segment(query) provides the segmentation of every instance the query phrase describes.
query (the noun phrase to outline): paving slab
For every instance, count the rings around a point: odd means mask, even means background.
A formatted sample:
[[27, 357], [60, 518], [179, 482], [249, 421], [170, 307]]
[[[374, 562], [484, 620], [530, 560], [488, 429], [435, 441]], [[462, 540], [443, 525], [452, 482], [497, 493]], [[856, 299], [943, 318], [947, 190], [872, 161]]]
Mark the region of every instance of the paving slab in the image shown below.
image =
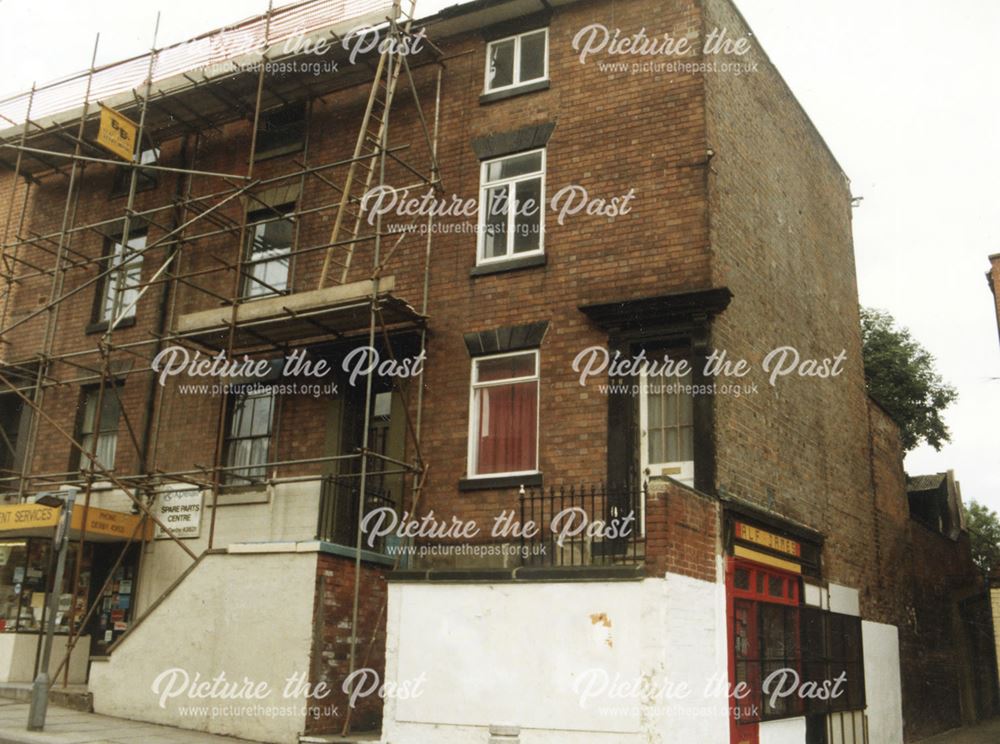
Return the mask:
[[27, 703], [10, 700], [0, 700], [0, 744], [258, 744], [248, 740], [111, 717], [64, 708], [50, 704], [47, 714], [45, 731], [31, 732], [26, 730], [29, 708]]
[[960, 728], [920, 740], [919, 744], [997, 744], [1000, 740], [1000, 718], [995, 718], [989, 721], [973, 726]]

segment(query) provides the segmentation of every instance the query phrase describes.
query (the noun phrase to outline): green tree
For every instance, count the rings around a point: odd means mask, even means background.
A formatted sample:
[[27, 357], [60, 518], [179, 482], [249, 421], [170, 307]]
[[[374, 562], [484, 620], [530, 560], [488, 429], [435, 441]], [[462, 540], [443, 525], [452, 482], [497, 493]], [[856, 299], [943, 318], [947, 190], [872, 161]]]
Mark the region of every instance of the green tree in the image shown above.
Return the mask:
[[973, 560], [980, 569], [986, 574], [991, 574], [1000, 570], [1000, 519], [996, 513], [985, 506], [972, 500], [966, 508], [966, 525], [969, 532]]
[[900, 327], [888, 312], [862, 307], [861, 315], [864, 368], [868, 391], [889, 413], [900, 427], [903, 450], [908, 452], [924, 440], [938, 451], [945, 442], [950, 442], [950, 433], [942, 418], [943, 410], [957, 398], [957, 390], [944, 382], [936, 370], [934, 357], [915, 340], [907, 329]]

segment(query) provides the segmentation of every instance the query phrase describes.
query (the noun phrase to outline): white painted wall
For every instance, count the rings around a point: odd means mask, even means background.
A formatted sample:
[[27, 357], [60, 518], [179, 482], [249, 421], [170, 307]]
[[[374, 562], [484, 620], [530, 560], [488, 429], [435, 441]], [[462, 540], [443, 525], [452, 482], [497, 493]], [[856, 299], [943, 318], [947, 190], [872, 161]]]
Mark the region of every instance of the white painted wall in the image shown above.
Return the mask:
[[[34, 667], [40, 634], [7, 632], [0, 634], [0, 682], [12, 682], [29, 683], [34, 680]], [[71, 659], [68, 680], [70, 684], [83, 684], [86, 680], [87, 668], [90, 650], [90, 635], [85, 635], [78, 639]], [[63, 634], [54, 635], [49, 668], [50, 677], [54, 675], [66, 652], [67, 644], [67, 636]], [[63, 677], [61, 673], [58, 678], [60, 684]]]
[[[304, 700], [281, 696], [286, 679], [296, 673], [308, 673], [312, 631], [312, 619], [317, 559], [316, 552], [292, 552], [288, 553], [212, 554], [205, 556], [199, 565], [113, 652], [108, 661], [92, 665], [90, 685], [97, 713], [282, 744], [295, 744], [304, 724]], [[204, 681], [223, 673], [228, 681], [266, 682], [272, 691], [265, 699], [193, 699], [183, 696], [166, 700], [162, 708], [151, 686], [164, 670], [181, 668], [192, 678], [198, 673]], [[188, 706], [231, 706], [226, 712], [208, 710], [185, 716]], [[233, 706], [257, 706], [256, 710], [233, 710]], [[294, 709], [294, 715], [276, 715]]]
[[[274, 541], [279, 542], [311, 541], [315, 537], [318, 517], [320, 486], [318, 481], [279, 484], [273, 486], [268, 502], [219, 506], [216, 521], [214, 547], [224, 549], [233, 543]], [[136, 607], [139, 614], [145, 611], [191, 564], [191, 559], [172, 539], [151, 540], [145, 549], [142, 568], [137, 588]], [[184, 539], [183, 543], [197, 556], [207, 548], [210, 523], [212, 513], [210, 493], [206, 493], [203, 512], [200, 538]], [[122, 508], [122, 499], [126, 505], [128, 501], [126, 496], [112, 492], [107, 498], [110, 504], [104, 508]]]
[[[670, 574], [666, 578], [631, 581], [519, 583], [390, 583], [386, 680], [402, 684], [424, 676], [423, 695], [414, 699], [386, 699], [382, 741], [452, 744], [487, 741], [490, 725], [520, 726], [520, 744], [663, 742], [729, 741], [724, 685], [706, 696], [705, 687], [715, 677], [726, 680], [725, 592], [722, 585]], [[635, 688], [645, 683], [646, 694], [611, 694], [605, 681]], [[672, 695], [655, 693], [673, 684]], [[689, 692], [683, 696], [679, 685], [686, 684]]]
[[759, 724], [759, 744], [804, 744], [806, 735], [806, 722], [804, 717], [791, 718], [773, 721], [764, 721]]
[[869, 744], [898, 744], [903, 741], [903, 729], [898, 631], [895, 626], [866, 621], [862, 621], [862, 637], [864, 652], [865, 685], [869, 726]]

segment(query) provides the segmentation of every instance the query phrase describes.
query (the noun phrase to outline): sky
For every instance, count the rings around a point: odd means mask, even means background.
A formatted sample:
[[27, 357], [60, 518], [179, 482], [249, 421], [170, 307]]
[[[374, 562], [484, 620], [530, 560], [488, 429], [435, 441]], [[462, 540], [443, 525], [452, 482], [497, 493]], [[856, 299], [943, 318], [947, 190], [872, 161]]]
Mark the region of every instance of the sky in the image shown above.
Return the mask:
[[[988, 255], [1000, 252], [1000, 86], [996, 80], [995, 38], [1000, 31], [1000, 1], [981, 0], [735, 0], [757, 36], [851, 179], [853, 195], [863, 198], [854, 214], [854, 239], [861, 304], [887, 310], [934, 355], [943, 378], [958, 389], [960, 399], [944, 414], [953, 438], [939, 453], [926, 446], [909, 453], [905, 465], [910, 475], [955, 469], [965, 501], [977, 500], [1000, 512], [1000, 338], [985, 275]], [[88, 67], [96, 32], [102, 32], [97, 62], [109, 62], [149, 50], [158, 7], [163, 9], [158, 44], [162, 46], [266, 10], [266, 0], [138, 0], [110, 5], [89, 0], [0, 0], [0, 97]], [[419, 16], [457, 0], [418, 0]]]

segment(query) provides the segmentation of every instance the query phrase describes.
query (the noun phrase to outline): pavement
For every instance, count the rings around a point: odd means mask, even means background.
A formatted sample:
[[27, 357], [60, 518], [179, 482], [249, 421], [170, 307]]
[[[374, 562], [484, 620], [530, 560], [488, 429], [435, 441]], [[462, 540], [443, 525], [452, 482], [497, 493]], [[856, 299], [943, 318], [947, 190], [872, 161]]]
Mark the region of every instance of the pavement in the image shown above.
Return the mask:
[[45, 729], [41, 732], [30, 732], [25, 729], [30, 708], [27, 703], [10, 700], [0, 700], [0, 744], [253, 744], [247, 740], [116, 718], [78, 711], [49, 704]]
[[1000, 740], [1000, 718], [996, 718], [976, 726], [966, 727], [957, 729], [925, 739], [920, 740], [919, 744], [997, 744]]

